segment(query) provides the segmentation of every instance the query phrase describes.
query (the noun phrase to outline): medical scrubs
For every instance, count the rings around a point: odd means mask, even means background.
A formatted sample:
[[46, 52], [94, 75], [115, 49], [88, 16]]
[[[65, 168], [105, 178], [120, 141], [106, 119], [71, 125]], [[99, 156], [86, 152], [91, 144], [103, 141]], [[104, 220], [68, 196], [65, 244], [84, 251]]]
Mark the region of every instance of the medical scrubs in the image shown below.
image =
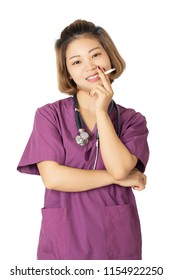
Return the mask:
[[[44, 206], [42, 210], [42, 219], [37, 254], [38, 260], [56, 260], [60, 259], [69, 260], [93, 260], [113, 259], [126, 260], [141, 259], [141, 244], [142, 246], [140, 223], [134, 195], [131, 188], [113, 184], [88, 191], [78, 192], [64, 192], [45, 189], [45, 197]], [[75, 120], [74, 111], [73, 97], [69, 97], [37, 109], [32, 132], [21, 159], [17, 168], [20, 172], [39, 175], [39, 172], [36, 164], [41, 161], [48, 160], [54, 161], [66, 166], [83, 169], [92, 169], [95, 161], [97, 126], [91, 133], [85, 124], [85, 129], [89, 134], [89, 143], [85, 146], [81, 146], [76, 143], [75, 139], [78, 132]], [[138, 158], [137, 168], [143, 172], [147, 163], [149, 154], [147, 142], [148, 129], [147, 130], [145, 117], [131, 109], [125, 108], [119, 105], [121, 120], [121, 132], [120, 139], [133, 155]], [[95, 168], [102, 171], [105, 167], [99, 150], [98, 160]], [[116, 130], [116, 111], [113, 109], [109, 115]]]

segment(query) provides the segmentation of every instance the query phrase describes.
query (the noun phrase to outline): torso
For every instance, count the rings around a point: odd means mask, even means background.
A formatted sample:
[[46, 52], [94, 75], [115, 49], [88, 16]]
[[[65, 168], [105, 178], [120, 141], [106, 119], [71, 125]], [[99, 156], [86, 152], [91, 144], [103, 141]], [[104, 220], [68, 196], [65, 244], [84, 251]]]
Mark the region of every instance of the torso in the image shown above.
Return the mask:
[[[135, 199], [131, 188], [124, 188], [117, 185], [110, 185], [104, 187], [84, 192], [69, 193], [46, 190], [45, 199], [45, 204], [43, 210], [43, 219], [38, 251], [38, 259], [141, 259], [141, 245], [140, 226], [137, 212]], [[61, 156], [61, 160], [60, 164], [75, 168], [86, 169], [93, 169], [96, 153], [96, 137], [97, 133], [95, 113], [82, 109], [80, 113], [85, 123], [85, 128], [89, 135], [89, 143], [83, 147], [77, 145], [75, 138], [78, 132], [75, 121], [73, 100], [70, 98], [45, 106], [42, 110], [44, 109], [49, 111], [48, 117], [52, 116], [51, 121], [55, 128], [57, 125], [62, 141], [62, 146], [64, 150], [64, 156]], [[122, 136], [128, 125], [128, 118], [130, 120], [135, 113], [134, 111], [126, 109], [120, 106], [121, 118], [121, 125]], [[99, 150], [96, 168], [100, 170], [105, 169], [100, 151]], [[116, 126], [116, 114], [113, 109], [109, 116]], [[45, 231], [47, 240], [45, 242]]]

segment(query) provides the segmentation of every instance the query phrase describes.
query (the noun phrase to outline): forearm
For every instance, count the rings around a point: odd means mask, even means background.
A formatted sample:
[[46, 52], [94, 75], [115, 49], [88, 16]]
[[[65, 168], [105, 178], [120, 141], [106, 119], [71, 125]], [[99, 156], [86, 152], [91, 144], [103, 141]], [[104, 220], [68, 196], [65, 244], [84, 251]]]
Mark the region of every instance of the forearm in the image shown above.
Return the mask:
[[39, 171], [43, 181], [46, 188], [59, 191], [70, 192], [79, 192], [93, 189], [101, 187], [115, 183], [115, 182], [112, 176], [105, 170], [86, 170], [68, 167], [60, 165], [58, 163], [51, 161], [44, 161], [37, 164]]
[[103, 160], [104, 163], [107, 170], [115, 179], [116, 180], [120, 180], [123, 178], [125, 178], [136, 165], [137, 161], [136, 157], [132, 155], [119, 138], [116, 133], [112, 123], [107, 113], [105, 112], [97, 112], [97, 123], [100, 142], [100, 147]]

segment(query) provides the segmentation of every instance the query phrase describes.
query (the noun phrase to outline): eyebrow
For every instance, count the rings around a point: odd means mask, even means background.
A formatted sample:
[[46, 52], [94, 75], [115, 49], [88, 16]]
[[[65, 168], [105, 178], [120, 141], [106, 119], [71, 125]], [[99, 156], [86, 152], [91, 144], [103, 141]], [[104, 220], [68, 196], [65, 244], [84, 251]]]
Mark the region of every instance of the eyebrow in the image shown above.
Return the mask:
[[[90, 53], [95, 50], [98, 49], [102, 49], [100, 47], [96, 47], [92, 49], [87, 52]], [[74, 58], [80, 57], [80, 55], [75, 55], [71, 57], [68, 59], [70, 60]]]

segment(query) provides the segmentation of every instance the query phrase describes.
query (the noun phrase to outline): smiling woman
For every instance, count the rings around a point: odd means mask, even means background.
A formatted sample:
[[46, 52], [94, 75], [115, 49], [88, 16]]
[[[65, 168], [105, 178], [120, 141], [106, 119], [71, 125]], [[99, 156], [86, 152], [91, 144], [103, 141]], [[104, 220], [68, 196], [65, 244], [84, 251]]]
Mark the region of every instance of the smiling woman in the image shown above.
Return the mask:
[[[69, 82], [69, 74], [67, 70], [66, 64], [66, 60], [63, 59], [68, 57], [66, 51], [72, 41], [74, 45], [76, 40], [81, 38], [84, 39], [95, 39], [95, 45], [86, 51], [91, 52], [96, 52], [91, 54], [90, 54], [97, 62], [97, 57], [100, 53], [102, 51], [109, 55], [111, 67], [116, 69], [116, 71], [110, 75], [110, 80], [112, 83], [114, 79], [119, 77], [125, 68], [125, 63], [123, 59], [119, 53], [114, 43], [107, 32], [101, 27], [97, 26], [90, 22], [83, 21], [77, 20], [74, 25], [73, 23], [65, 28], [61, 33], [60, 39], [57, 40], [55, 46], [57, 61], [58, 76], [58, 80], [59, 88], [61, 92], [65, 92], [69, 94], [75, 94], [77, 88], [75, 83], [72, 79]], [[74, 55], [74, 64], [79, 63], [78, 59], [80, 58], [80, 54], [82, 49], [77, 43], [78, 53], [76, 49], [70, 58], [73, 59]], [[79, 58], [76, 60], [75, 62], [75, 58]], [[98, 63], [95, 64], [99, 65]]]
[[91, 91], [93, 87], [93, 83], [98, 81], [98, 85], [102, 83], [98, 73], [97, 66], [101, 64], [102, 68], [109, 69], [111, 68], [111, 63], [108, 55], [100, 43], [96, 39], [92, 38], [82, 38], [76, 39], [69, 44], [66, 51], [66, 63], [68, 72], [76, 85], [78, 89], [83, 89], [87, 92]]
[[[45, 203], [42, 212], [42, 219], [37, 258], [41, 260], [50, 259], [54, 260], [59, 259], [141, 259], [141, 236], [140, 223], [133, 190], [144, 190], [146, 183], [146, 177], [143, 173], [147, 164], [149, 153], [147, 141], [148, 132], [145, 117], [133, 110], [116, 104], [117, 111], [112, 109], [114, 93], [112, 86], [113, 81], [121, 75], [125, 67], [125, 62], [121, 57], [109, 35], [104, 29], [84, 20], [77, 20], [65, 28], [56, 42], [55, 47], [57, 59], [58, 78], [60, 91], [72, 95], [66, 98], [39, 108], [36, 112], [33, 130], [17, 169], [24, 173], [40, 175], [46, 188], [45, 193]], [[76, 142], [76, 135], [78, 131], [78, 121], [82, 121], [79, 133], [86, 145]], [[118, 127], [120, 115], [120, 132]]]

